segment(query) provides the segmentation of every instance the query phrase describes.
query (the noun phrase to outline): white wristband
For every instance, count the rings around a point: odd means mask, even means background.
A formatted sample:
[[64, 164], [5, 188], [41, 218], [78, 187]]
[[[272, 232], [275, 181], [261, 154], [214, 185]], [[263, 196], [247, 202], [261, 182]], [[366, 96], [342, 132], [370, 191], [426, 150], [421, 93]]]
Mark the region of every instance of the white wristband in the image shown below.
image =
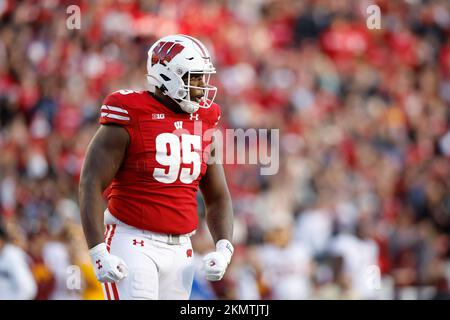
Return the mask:
[[89, 253], [91, 257], [98, 254], [99, 253], [104, 252], [108, 252], [107, 249], [106, 244], [104, 243], [100, 243], [89, 250]]
[[228, 265], [230, 263], [231, 259], [232, 256], [234, 252], [234, 248], [230, 241], [229, 241], [225, 239], [220, 239], [216, 244], [216, 251], [222, 253], [225, 257], [227, 261]]

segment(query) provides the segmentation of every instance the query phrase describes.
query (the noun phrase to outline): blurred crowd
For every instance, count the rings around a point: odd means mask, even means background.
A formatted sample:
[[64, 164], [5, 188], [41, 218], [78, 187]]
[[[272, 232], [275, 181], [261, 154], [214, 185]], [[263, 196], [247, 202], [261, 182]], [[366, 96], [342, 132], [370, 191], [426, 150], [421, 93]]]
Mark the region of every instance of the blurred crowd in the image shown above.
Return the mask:
[[[36, 284], [26, 297], [32, 299], [103, 299], [101, 289], [93, 274], [80, 222], [77, 196], [79, 175], [86, 147], [98, 126], [99, 108], [104, 97], [119, 89], [145, 90], [147, 50], [156, 39], [167, 34], [182, 33], [198, 37], [209, 48], [218, 72], [213, 80], [219, 88], [217, 101], [222, 108], [221, 128], [264, 128], [280, 130], [280, 169], [277, 175], [261, 176], [258, 165], [224, 165], [235, 211], [235, 255], [224, 280], [216, 283], [207, 282], [198, 271], [193, 287], [191, 299], [450, 299], [450, 2], [417, 0], [387, 1], [316, 0], [128, 1], [0, 0], [0, 216], [6, 232], [0, 239], [0, 298], [8, 298], [3, 278], [9, 276], [1, 260], [20, 257], [4, 247], [21, 251]], [[202, 219], [197, 234], [192, 237], [197, 260], [214, 245]], [[369, 30], [366, 25], [367, 6], [377, 4], [381, 10], [381, 29]], [[81, 29], [68, 30], [66, 8], [74, 3], [81, 7]], [[199, 195], [199, 216], [205, 216]]]

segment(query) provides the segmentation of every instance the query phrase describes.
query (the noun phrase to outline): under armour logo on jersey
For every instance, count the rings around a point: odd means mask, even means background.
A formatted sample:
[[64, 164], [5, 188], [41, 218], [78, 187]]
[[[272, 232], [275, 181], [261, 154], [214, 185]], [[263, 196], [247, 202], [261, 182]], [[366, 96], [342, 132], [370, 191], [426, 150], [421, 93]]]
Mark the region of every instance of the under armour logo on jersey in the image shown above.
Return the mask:
[[181, 121], [177, 121], [173, 123], [175, 124], [174, 125], [177, 130], [182, 129], [183, 122]]
[[101, 261], [100, 260], [96, 260], [97, 268], [97, 269], [101, 269], [102, 268]]
[[193, 257], [192, 256], [192, 249], [188, 249], [186, 252], [186, 256], [189, 258]]
[[165, 114], [152, 114], [152, 119], [155, 120], [160, 120], [165, 119]]
[[190, 120], [196, 119], [194, 120], [198, 121], [199, 120], [198, 117], [199, 119], [199, 114], [195, 114], [194, 116], [194, 114], [190, 114]]
[[142, 248], [144, 245], [144, 240], [138, 241], [135, 239], [133, 239], [133, 245], [137, 246], [139, 244]]

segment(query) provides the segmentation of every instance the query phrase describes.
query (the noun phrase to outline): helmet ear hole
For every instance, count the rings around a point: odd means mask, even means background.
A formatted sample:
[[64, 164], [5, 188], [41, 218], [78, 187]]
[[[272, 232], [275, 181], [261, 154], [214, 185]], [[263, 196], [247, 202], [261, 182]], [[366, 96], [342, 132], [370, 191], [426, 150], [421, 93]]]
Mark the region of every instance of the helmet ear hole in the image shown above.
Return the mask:
[[178, 67], [177, 67], [175, 71], [175, 72], [178, 76], [183, 77], [184, 73], [185, 75], [185, 70], [182, 69], [184, 68]]
[[180, 99], [184, 98], [187, 94], [186, 91], [185, 91], [181, 89], [176, 91], [178, 92], [176, 93], [179, 99]]

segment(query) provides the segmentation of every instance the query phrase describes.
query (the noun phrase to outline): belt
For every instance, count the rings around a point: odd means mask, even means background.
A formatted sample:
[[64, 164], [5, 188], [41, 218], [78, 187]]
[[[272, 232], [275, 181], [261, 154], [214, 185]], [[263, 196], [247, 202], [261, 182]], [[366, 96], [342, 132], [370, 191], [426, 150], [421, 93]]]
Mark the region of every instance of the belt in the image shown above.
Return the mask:
[[184, 244], [188, 242], [190, 237], [195, 233], [195, 231], [187, 234], [178, 235], [166, 234], [162, 234], [149, 231], [146, 230], [142, 232], [151, 239], [157, 241], [163, 242], [172, 245], [179, 245]]
[[141, 231], [144, 235], [150, 239], [157, 241], [163, 242], [172, 245], [179, 245], [184, 244], [188, 242], [190, 237], [195, 234], [195, 230], [187, 234], [176, 235], [170, 234], [164, 234], [136, 228], [125, 223], [115, 217], [110, 213], [107, 208], [105, 211], [105, 217], [106, 224], [110, 223], [115, 224], [133, 230], [137, 230]]

